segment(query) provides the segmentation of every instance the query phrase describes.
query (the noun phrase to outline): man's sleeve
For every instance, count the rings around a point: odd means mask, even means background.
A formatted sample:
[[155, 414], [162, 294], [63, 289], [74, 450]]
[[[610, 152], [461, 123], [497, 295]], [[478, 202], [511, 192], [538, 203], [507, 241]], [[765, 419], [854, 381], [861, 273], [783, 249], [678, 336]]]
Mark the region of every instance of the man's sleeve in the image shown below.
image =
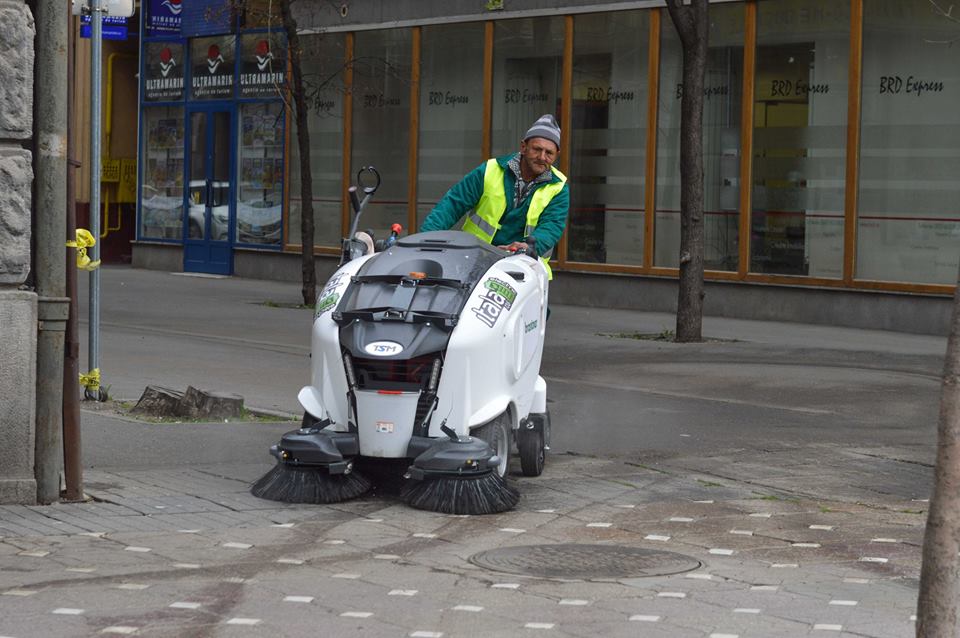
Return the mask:
[[537, 225], [531, 235], [536, 239], [537, 252], [542, 255], [553, 249], [559, 241], [566, 225], [569, 209], [569, 185], [565, 184], [562, 190], [555, 196], [545, 208], [538, 219]]
[[418, 232], [422, 232], [451, 229], [463, 215], [476, 206], [482, 196], [484, 180], [485, 164], [481, 165], [469, 173], [459, 182], [452, 187], [436, 205], [428, 215], [420, 227]]

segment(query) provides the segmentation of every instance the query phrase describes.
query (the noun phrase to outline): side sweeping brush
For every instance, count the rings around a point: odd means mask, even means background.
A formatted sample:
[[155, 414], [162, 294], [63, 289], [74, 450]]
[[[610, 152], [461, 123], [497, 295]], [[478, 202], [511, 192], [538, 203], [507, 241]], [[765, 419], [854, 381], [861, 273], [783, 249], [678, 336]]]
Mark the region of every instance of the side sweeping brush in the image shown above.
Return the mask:
[[255, 496], [269, 500], [298, 503], [326, 504], [340, 502], [360, 496], [371, 488], [371, 481], [353, 470], [353, 458], [359, 450], [356, 435], [350, 432], [333, 432], [323, 429], [330, 422], [308, 423], [305, 416], [305, 425], [299, 429], [285, 433], [280, 443], [270, 448], [270, 453], [279, 462], [252, 486], [251, 493]]
[[520, 494], [495, 472], [501, 461], [486, 442], [474, 437], [458, 437], [453, 430], [441, 425], [442, 429], [448, 438], [439, 440], [415, 459], [406, 474], [407, 482], [401, 494], [402, 501], [415, 508], [450, 514], [492, 514], [510, 510], [519, 502]]
[[285, 464], [280, 462], [252, 486], [251, 493], [255, 496], [269, 500], [293, 503], [327, 504], [341, 502], [360, 496], [369, 490], [372, 484], [367, 478], [355, 472], [344, 474], [330, 474], [325, 468], [315, 467], [299, 467]]

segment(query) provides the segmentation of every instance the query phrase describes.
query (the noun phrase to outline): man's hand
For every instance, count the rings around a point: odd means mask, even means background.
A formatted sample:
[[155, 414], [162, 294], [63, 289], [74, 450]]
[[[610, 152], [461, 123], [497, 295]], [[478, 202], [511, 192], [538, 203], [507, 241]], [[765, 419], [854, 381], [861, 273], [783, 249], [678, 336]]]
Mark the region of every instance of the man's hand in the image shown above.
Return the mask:
[[498, 246], [503, 250], [515, 253], [518, 252], [525, 252], [529, 246], [523, 242], [513, 242], [508, 245]]

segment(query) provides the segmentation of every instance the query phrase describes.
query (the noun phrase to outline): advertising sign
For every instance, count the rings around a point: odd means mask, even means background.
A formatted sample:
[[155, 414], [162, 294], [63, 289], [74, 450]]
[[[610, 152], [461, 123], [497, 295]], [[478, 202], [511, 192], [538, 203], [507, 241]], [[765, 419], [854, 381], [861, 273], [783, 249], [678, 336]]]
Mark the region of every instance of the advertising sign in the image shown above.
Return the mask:
[[286, 82], [286, 51], [281, 33], [256, 33], [243, 35], [241, 39], [240, 97], [247, 98], [276, 97], [282, 90]]
[[144, 47], [144, 73], [145, 77], [143, 99], [150, 102], [163, 101], [175, 101], [183, 99], [184, 71], [183, 59], [184, 49], [183, 44], [170, 42], [149, 42]]
[[235, 39], [232, 35], [223, 37], [197, 38], [191, 42], [191, 97], [195, 99], [224, 99], [231, 98], [233, 93], [235, 54]]
[[181, 27], [181, 0], [149, 0], [148, 11], [146, 18], [146, 29], [147, 35], [152, 36], [172, 35], [179, 36]]

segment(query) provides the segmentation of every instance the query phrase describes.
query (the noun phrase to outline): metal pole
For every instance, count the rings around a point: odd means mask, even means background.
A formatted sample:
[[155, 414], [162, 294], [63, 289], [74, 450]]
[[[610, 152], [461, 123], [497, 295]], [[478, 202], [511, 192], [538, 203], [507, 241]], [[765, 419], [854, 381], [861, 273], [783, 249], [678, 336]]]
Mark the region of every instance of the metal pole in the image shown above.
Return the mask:
[[[101, 172], [101, 104], [102, 78], [102, 0], [90, 0], [91, 22], [91, 143], [90, 166], [91, 183], [89, 220], [90, 231], [96, 241], [92, 249], [91, 258], [95, 261], [100, 259], [100, 194]], [[89, 374], [99, 369], [100, 278], [100, 270], [96, 268], [90, 272], [89, 299], [89, 343], [88, 348]], [[95, 400], [106, 397], [101, 387], [97, 387], [96, 392], [89, 389], [85, 392], [86, 398]]]
[[[81, 418], [79, 400], [79, 380], [80, 362], [79, 358], [78, 275], [74, 251], [66, 251], [66, 293], [70, 301], [70, 311], [66, 329], [63, 380], [63, 443], [65, 490], [62, 500], [77, 501], [83, 498], [81, 450]], [[76, 170], [80, 163], [74, 159], [76, 136], [74, 122], [76, 31], [74, 20], [68, 17], [69, 29], [67, 56], [67, 126], [66, 237], [72, 240], [75, 236], [76, 222]]]
[[51, 503], [59, 499], [60, 489], [63, 373], [65, 332], [70, 300], [65, 297], [65, 214], [67, 103], [66, 87], [67, 5], [61, 0], [39, 0], [36, 4], [36, 58], [35, 63], [36, 127], [37, 139], [35, 159], [35, 278], [38, 301], [39, 328], [37, 345], [35, 463], [34, 467], [38, 503]]

